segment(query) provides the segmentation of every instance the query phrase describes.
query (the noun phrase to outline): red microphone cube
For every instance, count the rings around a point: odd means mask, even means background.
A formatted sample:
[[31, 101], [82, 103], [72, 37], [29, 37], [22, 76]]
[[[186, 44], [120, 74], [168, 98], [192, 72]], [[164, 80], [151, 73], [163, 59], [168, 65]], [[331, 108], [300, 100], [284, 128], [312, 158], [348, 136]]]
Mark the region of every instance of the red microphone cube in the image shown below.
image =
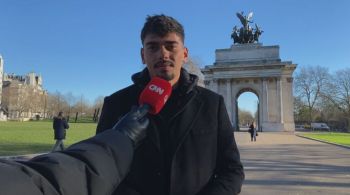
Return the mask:
[[150, 105], [151, 108], [149, 112], [151, 114], [157, 114], [162, 108], [170, 96], [172, 91], [172, 87], [170, 83], [167, 81], [158, 77], [153, 77], [151, 80], [144, 89], [141, 94], [139, 100], [139, 104], [141, 105], [146, 104]]

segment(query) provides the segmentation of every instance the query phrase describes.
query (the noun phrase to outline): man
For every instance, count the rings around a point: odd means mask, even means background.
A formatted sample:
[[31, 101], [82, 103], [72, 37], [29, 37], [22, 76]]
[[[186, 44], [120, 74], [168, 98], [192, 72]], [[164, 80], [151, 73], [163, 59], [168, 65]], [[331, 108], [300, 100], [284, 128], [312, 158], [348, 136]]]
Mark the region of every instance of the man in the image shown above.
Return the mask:
[[63, 112], [60, 111], [57, 117], [54, 117], [53, 122], [54, 136], [54, 140], [55, 138], [56, 142], [52, 150], [53, 151], [60, 151], [64, 150], [64, 146], [63, 141], [65, 139], [66, 135], [66, 129], [70, 128], [66, 120], [63, 116]]
[[134, 159], [127, 177], [113, 194], [132, 195], [191, 195], [200, 194], [231, 195], [239, 193], [244, 177], [243, 169], [233, 134], [233, 129], [229, 120], [222, 96], [196, 85], [198, 78], [182, 68], [188, 57], [188, 50], [184, 45], [184, 31], [182, 25], [172, 17], [161, 15], [148, 16], [141, 33], [141, 39], [143, 46], [141, 53], [142, 62], [148, 67], [132, 76], [134, 84], [113, 94], [105, 99], [97, 131], [99, 133], [111, 127], [132, 105], [136, 105], [140, 93], [151, 78], [157, 76], [169, 81], [173, 89], [171, 96], [161, 112], [156, 115], [149, 115], [150, 124], [147, 130], [147, 136], [135, 151]]
[[144, 117], [148, 110], [140, 108], [132, 110], [111, 129], [91, 138], [75, 144], [63, 151], [50, 153], [36, 157], [28, 161], [13, 161], [0, 159], [0, 194], [11, 195], [56, 195], [60, 194], [71, 195], [98, 195], [111, 194], [125, 176], [131, 163], [133, 154], [133, 149], [145, 136], [148, 123], [148, 119]]
[[251, 122], [251, 125], [249, 127], [249, 132], [251, 136], [251, 141], [256, 141], [257, 132], [255, 126], [254, 127], [254, 122]]

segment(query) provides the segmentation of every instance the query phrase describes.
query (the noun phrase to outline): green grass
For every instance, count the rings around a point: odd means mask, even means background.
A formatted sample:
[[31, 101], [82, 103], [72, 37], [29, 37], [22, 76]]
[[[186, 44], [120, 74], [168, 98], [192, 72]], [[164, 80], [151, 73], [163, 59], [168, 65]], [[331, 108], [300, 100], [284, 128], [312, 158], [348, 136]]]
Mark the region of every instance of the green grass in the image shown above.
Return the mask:
[[307, 137], [321, 140], [329, 142], [343, 145], [350, 146], [350, 133], [342, 133], [329, 132], [325, 133], [304, 133], [300, 135]]
[[[38, 153], [47, 152], [51, 150], [55, 142], [54, 137], [54, 132], [52, 128], [52, 121], [40, 122], [42, 121], [36, 122], [37, 121], [29, 122], [14, 122], [10, 121], [8, 122], [0, 122], [0, 156], [5, 156], [18, 155]], [[94, 135], [96, 127], [96, 123], [69, 123], [70, 127], [67, 131], [65, 142], [64, 140], [65, 147], [82, 140], [90, 137]]]

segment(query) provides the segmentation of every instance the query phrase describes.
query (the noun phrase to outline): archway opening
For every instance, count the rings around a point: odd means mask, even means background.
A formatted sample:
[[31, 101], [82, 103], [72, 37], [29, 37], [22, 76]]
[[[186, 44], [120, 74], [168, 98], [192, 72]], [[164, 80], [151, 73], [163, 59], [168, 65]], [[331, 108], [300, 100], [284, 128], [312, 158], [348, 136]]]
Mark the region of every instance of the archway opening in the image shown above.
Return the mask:
[[255, 92], [249, 89], [245, 89], [240, 91], [237, 96], [236, 103], [237, 101], [237, 109], [236, 113], [237, 119], [237, 123], [238, 129], [244, 131], [248, 130], [250, 124], [253, 122], [256, 129], [259, 129], [259, 99]]

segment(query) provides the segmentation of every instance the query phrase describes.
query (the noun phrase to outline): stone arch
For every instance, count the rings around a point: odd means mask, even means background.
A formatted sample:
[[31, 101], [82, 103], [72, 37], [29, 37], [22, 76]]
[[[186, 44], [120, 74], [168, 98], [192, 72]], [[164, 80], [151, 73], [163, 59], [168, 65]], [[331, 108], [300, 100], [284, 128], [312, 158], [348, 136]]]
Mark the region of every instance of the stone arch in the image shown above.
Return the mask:
[[242, 93], [246, 92], [250, 92], [254, 93], [257, 97], [259, 101], [259, 105], [258, 112], [259, 118], [257, 122], [259, 123], [259, 130], [261, 130], [260, 125], [261, 127], [262, 122], [261, 117], [261, 112], [262, 108], [260, 102], [263, 99], [262, 94], [261, 83], [261, 79], [253, 78], [241, 78], [237, 79], [234, 79], [233, 85], [230, 87], [232, 88], [232, 92], [231, 97], [232, 95], [234, 101], [232, 105], [232, 109], [231, 111], [228, 107], [229, 112], [232, 112], [232, 116], [231, 120], [233, 125], [238, 129], [238, 102], [238, 98]]
[[236, 99], [242, 94], [246, 92], [250, 92], [254, 93], [258, 98], [259, 96], [260, 95], [256, 92], [259, 90], [254, 90], [253, 88], [249, 87], [241, 87], [238, 92], [235, 96], [236, 96]]
[[205, 87], [210, 89], [215, 92], [220, 94], [224, 97], [229, 116], [233, 126], [238, 126], [237, 115], [237, 97], [246, 90], [252, 90], [257, 96], [259, 100], [259, 130], [268, 131], [294, 131], [293, 98], [293, 79], [292, 75], [296, 67], [291, 61], [282, 62], [279, 56], [279, 46], [262, 46], [262, 44], [244, 44], [240, 45], [233, 45], [228, 49], [216, 49], [216, 60], [214, 64], [205, 67], [202, 71], [205, 77]]
[[[235, 122], [232, 123], [235, 124], [236, 124], [236, 129], [239, 129], [239, 123], [238, 104], [238, 99], [240, 96], [241, 95], [246, 92], [250, 92], [256, 95], [257, 98], [259, 102], [261, 102], [260, 101], [259, 97], [262, 96], [257, 92], [261, 90], [257, 89], [253, 89], [256, 87], [248, 86], [244, 86], [246, 87], [242, 87], [238, 88], [238, 92], [235, 94], [233, 94], [234, 99], [235, 111], [234, 109], [235, 114], [233, 115], [237, 118], [235, 118]], [[259, 130], [261, 130], [260, 126], [261, 120], [260, 113], [259, 113], [261, 109], [260, 108], [260, 103], [259, 104], [257, 109], [258, 113], [258, 118], [256, 122], [258, 125]]]

